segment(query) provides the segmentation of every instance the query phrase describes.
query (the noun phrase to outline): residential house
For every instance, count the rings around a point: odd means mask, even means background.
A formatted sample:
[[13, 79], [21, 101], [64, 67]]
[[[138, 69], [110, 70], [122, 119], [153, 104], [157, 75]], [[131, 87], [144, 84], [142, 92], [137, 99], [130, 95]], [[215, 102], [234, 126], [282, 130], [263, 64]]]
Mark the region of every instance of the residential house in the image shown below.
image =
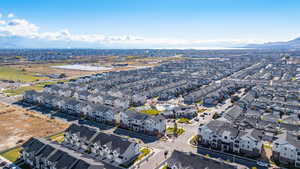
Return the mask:
[[282, 134], [278, 135], [278, 139], [273, 142], [272, 153], [272, 158], [273, 160], [282, 164], [289, 165], [295, 167], [300, 168], [300, 134], [298, 129], [298, 132], [286, 131]]
[[123, 164], [128, 163], [135, 159], [139, 154], [139, 145], [136, 143], [120, 137], [115, 135], [107, 134], [101, 132], [93, 128], [88, 127], [80, 125], [72, 124], [65, 132], [65, 139], [64, 144], [69, 144], [85, 151], [90, 152], [93, 157], [99, 160], [110, 161], [119, 164]]
[[230, 163], [217, 159], [206, 157], [202, 155], [197, 155], [192, 153], [182, 152], [176, 150], [172, 152], [171, 156], [165, 161], [167, 168], [174, 169], [245, 169], [248, 167], [242, 166], [238, 166], [234, 164]]
[[200, 143], [208, 147], [211, 147], [222, 151], [240, 154], [244, 154], [250, 156], [260, 156], [261, 151], [262, 147], [262, 138], [263, 134], [256, 130], [243, 130], [226, 121], [218, 120], [212, 120], [207, 124], [199, 128], [199, 135], [201, 136]]
[[30, 164], [31, 168], [42, 169], [99, 169], [97, 168], [106, 169], [116, 169], [120, 167], [115, 167], [111, 165], [101, 161], [96, 161], [86, 157], [78, 152], [69, 149], [58, 144], [53, 143], [43, 139], [31, 138], [22, 145], [22, 150], [21, 157], [25, 163]]
[[165, 134], [166, 128], [166, 119], [161, 115], [151, 115], [140, 113], [132, 110], [128, 110], [120, 113], [120, 127], [124, 128], [138, 132], [146, 133], [146, 134], [158, 136], [162, 136]]

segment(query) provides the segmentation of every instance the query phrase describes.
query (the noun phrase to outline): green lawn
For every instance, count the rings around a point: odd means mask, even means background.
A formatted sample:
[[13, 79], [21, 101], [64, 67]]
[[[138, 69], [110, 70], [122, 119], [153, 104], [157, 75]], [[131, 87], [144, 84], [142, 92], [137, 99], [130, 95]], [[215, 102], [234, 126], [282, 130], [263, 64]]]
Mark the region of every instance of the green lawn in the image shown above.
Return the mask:
[[155, 109], [149, 109], [147, 110], [142, 110], [141, 113], [142, 113], [150, 115], [157, 115], [161, 113], [161, 112]]
[[208, 110], [204, 108], [199, 110], [198, 109], [198, 113], [202, 113]]
[[35, 74], [24, 71], [23, 71], [20, 69], [11, 68], [11, 67], [2, 66], [1, 68], [0, 66], [0, 80], [11, 80], [17, 82], [33, 82], [35, 81], [49, 79], [46, 77], [36, 77]]
[[197, 102], [195, 103], [197, 104], [203, 105], [203, 100], [201, 100]]
[[148, 148], [143, 148], [139, 151], [141, 152], [140, 154], [137, 158], [136, 160], [135, 158], [135, 162], [136, 162], [142, 159], [150, 153], [152, 151]]
[[26, 91], [32, 90], [41, 91], [44, 87], [46, 85], [56, 84], [58, 82], [64, 82], [62, 81], [50, 81], [48, 82], [41, 82], [34, 85], [30, 86], [21, 87], [16, 89], [9, 89], [2, 91], [5, 93], [10, 96], [20, 95], [24, 93]]
[[52, 136], [49, 138], [51, 141], [55, 141], [59, 143], [62, 143], [64, 140], [64, 133], [63, 132]]
[[[177, 136], [178, 136], [184, 133], [186, 131], [182, 128], [178, 128], [177, 131]], [[166, 131], [168, 134], [173, 134], [174, 132], [174, 128], [172, 127], [168, 127]]]
[[25, 91], [34, 90], [39, 91], [43, 89], [43, 87], [37, 86], [24, 86], [26, 87], [22, 87], [15, 89], [9, 89], [2, 91], [5, 93], [9, 96], [14, 96], [23, 94]]
[[181, 118], [176, 121], [179, 123], [183, 123], [190, 124], [190, 120], [186, 118]]
[[195, 137], [194, 135], [190, 141], [190, 145], [191, 144], [195, 146], [197, 145], [200, 137], [197, 135]]
[[165, 165], [161, 168], [164, 169], [168, 169], [168, 165]]
[[19, 147], [20, 148], [16, 148], [8, 151], [1, 154], [0, 155], [6, 159], [12, 162], [18, 161], [16, 160], [20, 157], [21, 153], [20, 155], [21, 148]]

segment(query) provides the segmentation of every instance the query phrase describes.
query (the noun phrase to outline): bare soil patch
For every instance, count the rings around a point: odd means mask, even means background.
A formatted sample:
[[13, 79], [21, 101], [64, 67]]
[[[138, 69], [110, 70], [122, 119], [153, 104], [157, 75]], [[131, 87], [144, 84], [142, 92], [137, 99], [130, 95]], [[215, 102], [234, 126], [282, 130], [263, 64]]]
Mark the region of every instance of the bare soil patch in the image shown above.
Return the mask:
[[56, 119], [52, 119], [44, 115], [11, 105], [7, 105], [0, 102], [0, 151], [9, 148], [19, 145], [23, 143], [31, 137], [44, 137], [64, 130], [70, 125], [62, 121]]

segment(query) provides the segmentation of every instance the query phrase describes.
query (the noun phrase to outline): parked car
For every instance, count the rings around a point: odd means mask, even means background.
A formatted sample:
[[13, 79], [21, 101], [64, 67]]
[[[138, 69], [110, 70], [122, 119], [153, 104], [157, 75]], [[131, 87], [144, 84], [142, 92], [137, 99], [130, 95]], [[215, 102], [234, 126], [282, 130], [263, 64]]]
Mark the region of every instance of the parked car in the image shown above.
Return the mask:
[[257, 161], [257, 165], [264, 167], [268, 167], [269, 165], [269, 164], [263, 161]]
[[0, 167], [2, 167], [6, 165], [8, 163], [4, 161], [0, 163]]

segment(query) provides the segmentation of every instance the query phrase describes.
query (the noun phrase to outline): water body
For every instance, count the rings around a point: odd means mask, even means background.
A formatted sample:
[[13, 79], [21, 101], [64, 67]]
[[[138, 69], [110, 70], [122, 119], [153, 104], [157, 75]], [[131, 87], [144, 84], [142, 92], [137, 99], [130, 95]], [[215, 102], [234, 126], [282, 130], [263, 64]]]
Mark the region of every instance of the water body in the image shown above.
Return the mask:
[[66, 65], [54, 66], [50, 66], [54, 68], [65, 69], [76, 70], [91, 71], [100, 71], [113, 69], [110, 67], [97, 66], [83, 65], [77, 64], [74, 64], [70, 65]]

